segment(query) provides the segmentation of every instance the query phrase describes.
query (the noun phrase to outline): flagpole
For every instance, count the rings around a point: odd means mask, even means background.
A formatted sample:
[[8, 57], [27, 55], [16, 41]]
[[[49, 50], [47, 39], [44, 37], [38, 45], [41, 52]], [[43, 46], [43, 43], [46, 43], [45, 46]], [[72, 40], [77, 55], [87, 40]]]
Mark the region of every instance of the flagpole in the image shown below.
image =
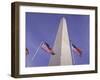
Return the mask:
[[34, 56], [32, 58], [33, 61], [34, 59], [37, 54], [38, 50], [39, 50], [41, 45], [43, 42], [44, 41], [42, 41], [34, 54]]
[[71, 50], [72, 62], [74, 66], [75, 62], [72, 49], [72, 41], [70, 39], [70, 44]]

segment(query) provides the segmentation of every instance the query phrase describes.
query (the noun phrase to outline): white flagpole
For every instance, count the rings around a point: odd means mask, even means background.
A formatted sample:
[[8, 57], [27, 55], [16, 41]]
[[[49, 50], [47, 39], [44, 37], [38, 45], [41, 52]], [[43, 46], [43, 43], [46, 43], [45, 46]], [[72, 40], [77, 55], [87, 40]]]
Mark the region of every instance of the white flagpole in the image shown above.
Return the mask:
[[75, 62], [73, 54], [72, 45], [72, 41], [70, 39], [70, 43], [71, 51], [72, 60], [73, 66], [75, 63]]
[[32, 60], [34, 60], [35, 56], [36, 56], [38, 51], [40, 47], [43, 42], [44, 41], [42, 41], [34, 54], [34, 57], [33, 55]]

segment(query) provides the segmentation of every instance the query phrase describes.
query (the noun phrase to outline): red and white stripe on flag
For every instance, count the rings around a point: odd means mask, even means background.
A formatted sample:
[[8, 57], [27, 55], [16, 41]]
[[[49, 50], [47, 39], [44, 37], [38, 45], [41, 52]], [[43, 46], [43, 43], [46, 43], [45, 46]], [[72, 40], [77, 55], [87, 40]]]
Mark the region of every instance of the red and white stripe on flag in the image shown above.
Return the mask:
[[82, 52], [80, 48], [76, 47], [73, 43], [72, 46], [72, 50], [76, 52], [77, 52], [80, 56]]
[[53, 55], [54, 55], [53, 50], [49, 47], [48, 43], [44, 42], [43, 42], [41, 46], [41, 48], [47, 52], [52, 54]]

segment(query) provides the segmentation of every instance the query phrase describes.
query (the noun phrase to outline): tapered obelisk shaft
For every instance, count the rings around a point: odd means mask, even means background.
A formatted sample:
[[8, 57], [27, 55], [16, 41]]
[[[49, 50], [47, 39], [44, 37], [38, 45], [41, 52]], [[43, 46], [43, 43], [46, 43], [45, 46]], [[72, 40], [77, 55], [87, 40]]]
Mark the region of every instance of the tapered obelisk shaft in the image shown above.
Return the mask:
[[68, 29], [67, 23], [65, 18], [63, 17], [60, 21], [60, 22], [58, 30], [54, 44], [53, 49], [53, 50], [55, 54], [56, 55], [52, 55], [49, 62], [49, 66], [65, 65], [72, 65], [72, 59], [71, 50], [69, 38]]

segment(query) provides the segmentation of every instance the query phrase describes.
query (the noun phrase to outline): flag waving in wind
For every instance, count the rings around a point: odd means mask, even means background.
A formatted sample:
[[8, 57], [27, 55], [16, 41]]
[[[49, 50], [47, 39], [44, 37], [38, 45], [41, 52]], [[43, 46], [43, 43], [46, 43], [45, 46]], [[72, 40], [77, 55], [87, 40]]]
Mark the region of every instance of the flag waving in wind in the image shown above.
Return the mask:
[[41, 46], [42, 49], [49, 53], [53, 55], [55, 55], [55, 54], [52, 49], [53, 48], [50, 48], [49, 44], [47, 42], [43, 42]]
[[73, 43], [72, 45], [72, 49], [75, 51], [81, 56], [82, 52], [80, 48], [76, 47]]
[[26, 49], [26, 55], [30, 54], [29, 53], [29, 51], [27, 47]]

